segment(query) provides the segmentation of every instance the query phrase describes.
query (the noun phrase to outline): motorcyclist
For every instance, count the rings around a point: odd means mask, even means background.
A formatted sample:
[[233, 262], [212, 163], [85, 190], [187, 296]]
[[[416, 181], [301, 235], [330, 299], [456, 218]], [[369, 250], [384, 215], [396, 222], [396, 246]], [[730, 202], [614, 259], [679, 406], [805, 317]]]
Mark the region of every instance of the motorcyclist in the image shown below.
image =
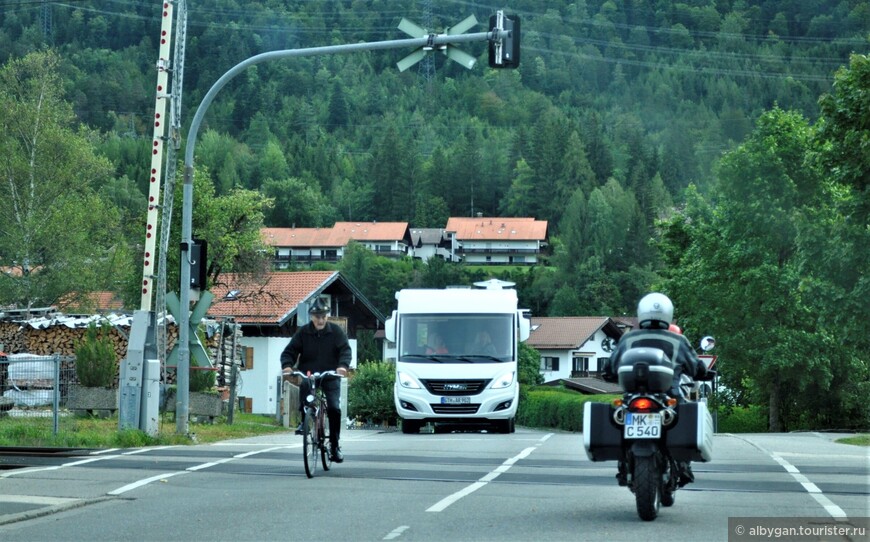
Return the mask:
[[[686, 337], [669, 329], [672, 324], [674, 308], [670, 299], [662, 293], [649, 293], [638, 302], [637, 312], [639, 329], [630, 331], [620, 338], [616, 348], [602, 368], [602, 379], [615, 383], [618, 379], [618, 368], [622, 357], [628, 349], [645, 347], [661, 349], [674, 364], [674, 372], [671, 390], [671, 394], [681, 402], [686, 400], [680, 386], [681, 376], [684, 374], [696, 380], [706, 380], [708, 376], [706, 365], [698, 357]], [[677, 462], [680, 469], [680, 487], [695, 480], [688, 462]], [[620, 461], [618, 478], [620, 485], [624, 485], [625, 467]]]
[[685, 400], [680, 388], [681, 375], [685, 374], [696, 380], [704, 380], [708, 377], [706, 365], [699, 359], [688, 340], [682, 335], [669, 330], [673, 317], [674, 306], [668, 297], [660, 293], [650, 293], [643, 297], [638, 304], [637, 310], [639, 329], [630, 331], [620, 338], [616, 348], [602, 369], [602, 379], [615, 383], [618, 379], [618, 367], [622, 356], [630, 348], [648, 347], [661, 349], [674, 364], [674, 374], [671, 393], [680, 400]]

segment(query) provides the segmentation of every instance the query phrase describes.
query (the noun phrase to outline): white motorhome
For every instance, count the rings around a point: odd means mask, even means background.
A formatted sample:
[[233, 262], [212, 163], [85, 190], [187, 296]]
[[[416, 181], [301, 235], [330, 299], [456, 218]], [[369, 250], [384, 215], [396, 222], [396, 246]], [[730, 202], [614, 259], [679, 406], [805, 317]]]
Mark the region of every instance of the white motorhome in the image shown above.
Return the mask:
[[407, 289], [396, 292], [397, 309], [386, 322], [385, 330], [387, 339], [396, 344], [396, 382], [394, 388], [394, 398], [404, 433], [417, 433], [424, 423], [485, 425], [502, 433], [513, 433], [519, 393], [518, 372], [518, 344], [529, 337], [530, 322], [518, 308], [516, 291], [502, 286], [512, 284], [493, 280], [477, 284], [486, 288]]

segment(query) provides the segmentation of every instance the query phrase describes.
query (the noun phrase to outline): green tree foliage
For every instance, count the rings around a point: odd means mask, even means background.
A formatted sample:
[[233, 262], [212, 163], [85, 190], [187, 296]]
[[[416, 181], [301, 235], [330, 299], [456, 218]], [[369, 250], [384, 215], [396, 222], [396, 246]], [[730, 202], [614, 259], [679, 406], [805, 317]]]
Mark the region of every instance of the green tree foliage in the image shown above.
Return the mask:
[[666, 226], [661, 247], [670, 271], [665, 287], [675, 300], [678, 319], [690, 337], [711, 333], [718, 339], [721, 376], [730, 388], [747, 392], [743, 399], [767, 406], [770, 430], [778, 430], [867, 424], [868, 412], [854, 404], [857, 391], [866, 389], [868, 376], [855, 351], [844, 347], [844, 327], [829, 324], [823, 316], [841, 309], [817, 298], [829, 283], [823, 275], [816, 275], [801, 257], [802, 227], [817, 245], [833, 251], [837, 238], [826, 241], [817, 235], [827, 226], [808, 222], [806, 218], [836, 203], [835, 192], [827, 191], [823, 168], [814, 167], [814, 131], [800, 114], [774, 109], [761, 117], [753, 134], [739, 149], [725, 156], [720, 167], [716, 206], [711, 206], [696, 193], [691, 193], [684, 214], [672, 218]]
[[[866, 48], [870, 3], [768, 1], [663, 3], [529, 0], [510, 8], [523, 18], [523, 60], [518, 70], [463, 69], [437, 55], [435, 78], [423, 85], [418, 71], [396, 72], [400, 51], [298, 58], [251, 67], [225, 87], [211, 106], [196, 150], [197, 178], [208, 174], [213, 192], [196, 184], [194, 235], [209, 238], [211, 252], [220, 258], [211, 272], [253, 269], [264, 262], [234, 241], [257, 243], [253, 225], [313, 227], [343, 220], [409, 221], [411, 227], [441, 227], [445, 217], [475, 214], [529, 216], [549, 221], [550, 249], [545, 264], [514, 275], [522, 302], [536, 314], [630, 314], [639, 296], [657, 284], [679, 297], [678, 316], [692, 334], [713, 331], [723, 338], [720, 364], [727, 368], [732, 348], [751, 343], [750, 352], [737, 352], [726, 377], [742, 399], [774, 406], [782, 427], [821, 425], [835, 416], [863, 419], [857, 412], [868, 339], [859, 322], [868, 292], [867, 269], [867, 56], [849, 54]], [[55, 124], [34, 123], [34, 100], [18, 99], [19, 85], [39, 78], [6, 79], [0, 87], [4, 178], [16, 174], [0, 191], [0, 266], [0, 303], [48, 304], [67, 293], [109, 288], [122, 275], [138, 300], [138, 266], [129, 254], [141, 251], [152, 125], [158, 12], [138, 6], [87, 1], [51, 5], [51, 33], [42, 23], [42, 9], [6, 9], [0, 19], [0, 58], [8, 75], [43, 54], [55, 58], [41, 113], [60, 113]], [[196, 9], [187, 30], [182, 131], [210, 86], [235, 64], [260, 52], [396, 38], [396, 13], [405, 13], [405, 2], [384, 0], [373, 10], [346, 3], [262, 3], [215, 0]], [[376, 260], [353, 263], [364, 270], [353, 281], [386, 313], [398, 287], [486, 279], [493, 271]], [[32, 172], [39, 215], [13, 229], [13, 201], [23, 201], [29, 164], [23, 133], [39, 128], [43, 145]], [[788, 397], [770, 400], [776, 382], [781, 390], [801, 389], [819, 400], [809, 417]], [[433, 5], [433, 26], [441, 29], [456, 22], [455, 4]], [[749, 299], [755, 324], [772, 333], [735, 327]], [[477, 4], [468, 8], [483, 22], [497, 6]], [[808, 343], [823, 351], [823, 356], [794, 354]], [[781, 340], [756, 345], [750, 339], [773, 334]], [[170, 261], [170, 284], [177, 283], [177, 263]], [[760, 358], [780, 360], [752, 366], [750, 354]], [[467, 45], [470, 53], [483, 54], [483, 43]], [[57, 53], [39, 53], [51, 42]], [[64, 187], [52, 196], [43, 187]]]
[[65, 101], [58, 71], [59, 58], [53, 52], [34, 53], [6, 64], [0, 71], [0, 144], [0, 169], [3, 181], [0, 185], [0, 264], [6, 272], [0, 273], [0, 299], [3, 303], [26, 307], [51, 305], [70, 292], [87, 292], [107, 286], [112, 280], [113, 257], [122, 253], [123, 239], [117, 236], [119, 229], [119, 212], [111, 202], [99, 197], [97, 191], [110, 173], [110, 163], [94, 153], [93, 134], [78, 124], [69, 103]]
[[539, 384], [543, 383], [543, 377], [540, 373], [540, 363], [541, 355], [537, 350], [523, 342], [519, 346], [518, 375], [518, 380], [521, 386], [527, 386]]

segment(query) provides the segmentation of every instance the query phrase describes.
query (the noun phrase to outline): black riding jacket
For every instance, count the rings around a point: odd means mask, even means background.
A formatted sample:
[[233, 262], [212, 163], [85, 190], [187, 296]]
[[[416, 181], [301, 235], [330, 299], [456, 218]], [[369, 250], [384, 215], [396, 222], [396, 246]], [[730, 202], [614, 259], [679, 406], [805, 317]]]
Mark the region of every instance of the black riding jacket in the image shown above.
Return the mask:
[[657, 348], [662, 350], [674, 364], [674, 389], [679, 389], [680, 375], [685, 374], [696, 380], [705, 380], [707, 376], [707, 369], [705, 363], [699, 359], [685, 336], [674, 333], [664, 329], [650, 329], [643, 328], [631, 331], [620, 338], [616, 348], [602, 369], [602, 378], [607, 381], [614, 382], [618, 380], [618, 368], [623, 354], [630, 348]]
[[310, 321], [309, 323], [298, 329], [280, 356], [282, 369], [296, 366], [300, 372], [320, 372], [332, 370], [336, 370], [340, 367], [349, 368], [352, 357], [352, 352], [346, 335], [342, 328], [335, 323], [327, 322], [324, 330], [318, 331]]

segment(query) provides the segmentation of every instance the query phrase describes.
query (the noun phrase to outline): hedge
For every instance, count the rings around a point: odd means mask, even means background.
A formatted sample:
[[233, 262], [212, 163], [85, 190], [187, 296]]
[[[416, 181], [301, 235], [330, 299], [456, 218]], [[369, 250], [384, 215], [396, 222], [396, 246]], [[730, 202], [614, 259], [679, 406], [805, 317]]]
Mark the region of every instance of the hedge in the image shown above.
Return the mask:
[[[528, 427], [560, 429], [566, 431], [583, 432], [583, 404], [590, 401], [594, 402], [609, 403], [619, 395], [585, 395], [559, 387], [536, 386], [526, 389], [519, 404], [516, 424]], [[717, 426], [717, 433], [746, 433], [767, 432], [767, 412], [761, 407], [729, 407], [721, 406], [718, 413]]]

